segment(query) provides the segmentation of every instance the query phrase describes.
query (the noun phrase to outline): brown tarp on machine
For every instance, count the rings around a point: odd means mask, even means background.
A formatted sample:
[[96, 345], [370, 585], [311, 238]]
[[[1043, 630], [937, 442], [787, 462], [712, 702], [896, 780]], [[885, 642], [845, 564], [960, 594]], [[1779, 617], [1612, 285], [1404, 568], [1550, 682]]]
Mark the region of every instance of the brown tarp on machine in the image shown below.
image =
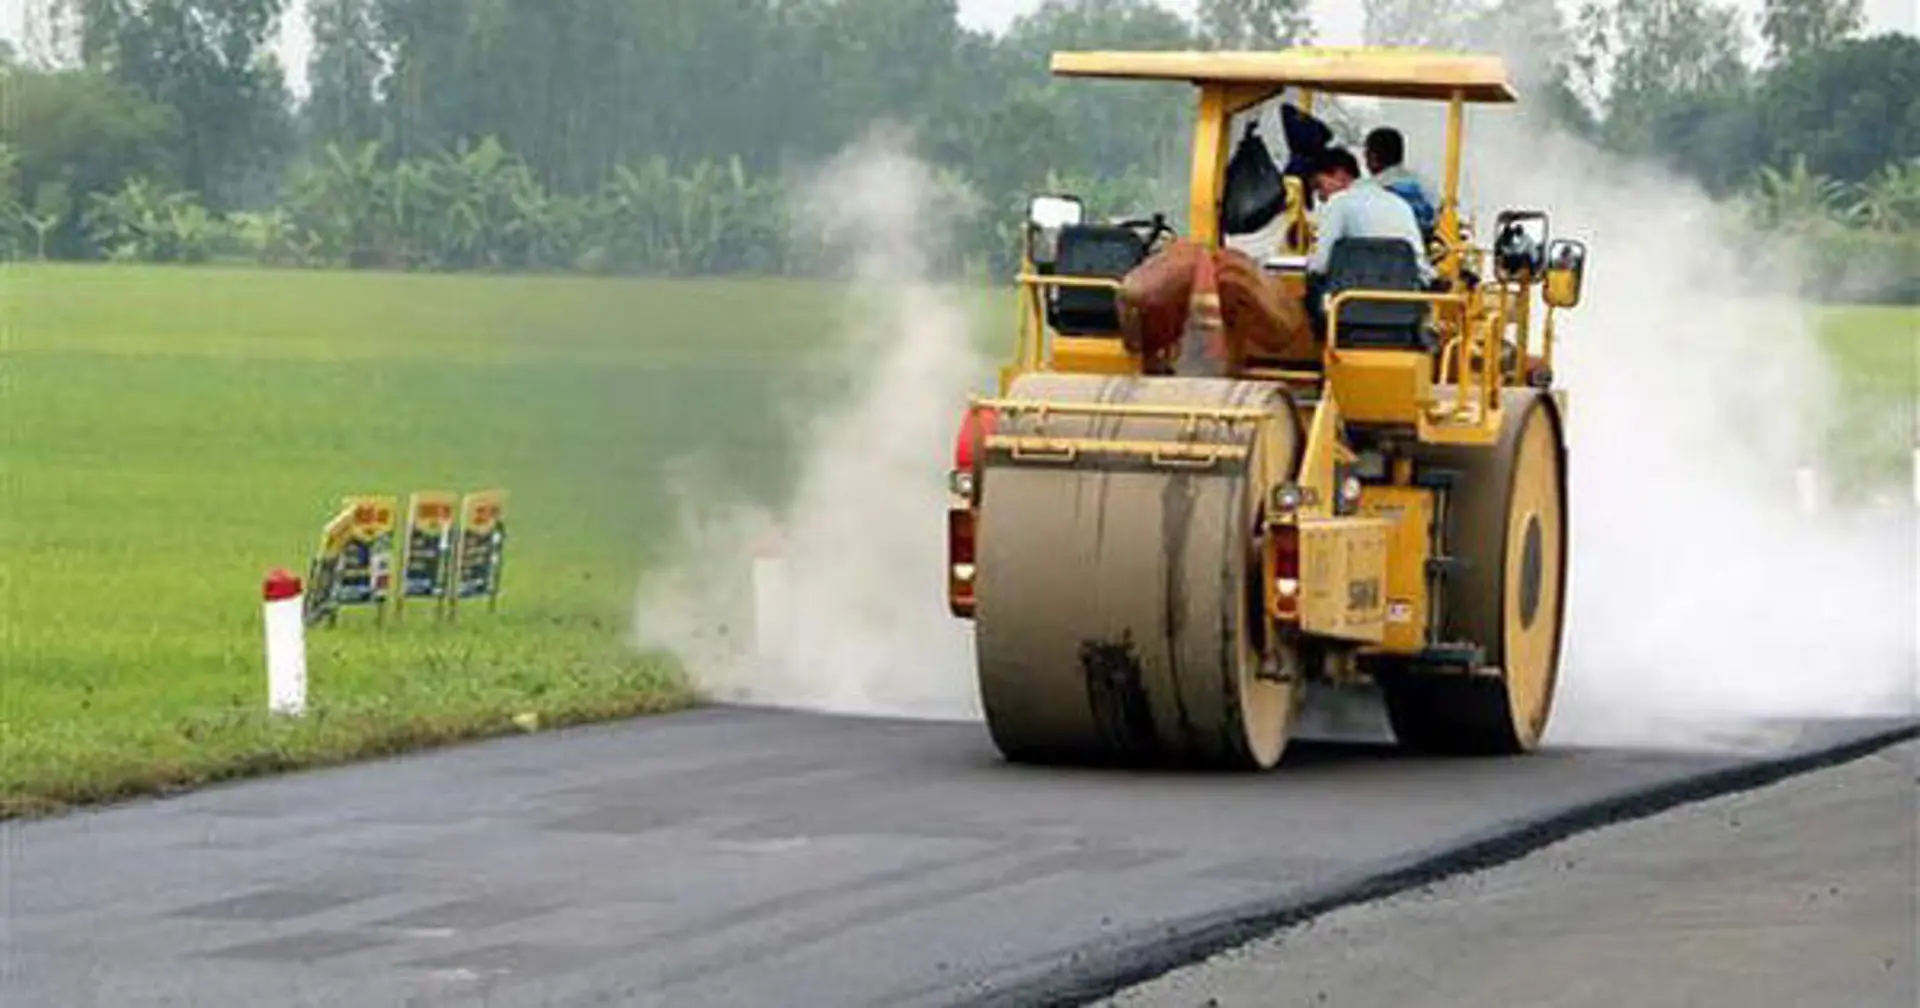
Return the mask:
[[1298, 359], [1315, 357], [1311, 325], [1303, 303], [1283, 295], [1250, 257], [1234, 249], [1213, 249], [1192, 240], [1179, 240], [1152, 256], [1124, 277], [1118, 295], [1123, 340], [1128, 349], [1145, 357], [1150, 372], [1219, 375], [1238, 367], [1250, 354], [1269, 358]]

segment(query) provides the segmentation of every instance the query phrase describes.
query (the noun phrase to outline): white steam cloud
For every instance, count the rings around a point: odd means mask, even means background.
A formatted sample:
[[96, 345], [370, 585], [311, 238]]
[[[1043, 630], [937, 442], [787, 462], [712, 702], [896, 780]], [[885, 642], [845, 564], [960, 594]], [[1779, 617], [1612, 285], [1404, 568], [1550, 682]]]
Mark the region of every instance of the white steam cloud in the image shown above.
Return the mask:
[[[1731, 210], [1667, 170], [1607, 154], [1523, 112], [1497, 108], [1468, 115], [1463, 194], [1487, 242], [1494, 215], [1504, 208], [1545, 209], [1557, 235], [1585, 240], [1591, 255], [1583, 304], [1559, 318], [1556, 371], [1570, 394], [1571, 548], [1566, 647], [1549, 743], [1691, 747], [1763, 746], [1791, 740], [1794, 721], [1834, 717], [1911, 717], [1920, 711], [1920, 608], [1913, 474], [1877, 485], [1841, 484], [1830, 440], [1848, 406], [1832, 360], [1819, 342], [1817, 311], [1801, 302], [1794, 249], [1745, 228]], [[1445, 138], [1435, 106], [1393, 102], [1382, 118], [1400, 126], [1435, 181]], [[1911, 462], [1917, 439], [1913, 403], [1904, 403], [1855, 434], [1902, 466]], [[1496, 29], [1472, 47], [1503, 53], [1526, 91], [1545, 79], [1546, 44], [1529, 31], [1502, 38]], [[1797, 478], [1806, 469], [1819, 474], [1824, 493], [1814, 514], [1804, 507]]]
[[[991, 372], [973, 344], [973, 320], [961, 292], [931, 282], [932, 263], [945, 243], [957, 194], [891, 134], [877, 133], [830, 162], [802, 189], [795, 216], [806, 237], [839, 272], [852, 274], [844, 307], [843, 346], [858, 371], [847, 397], [820, 415], [801, 421], [803, 456], [798, 488], [778, 514], [713, 504], [703, 493], [682, 493], [681, 557], [643, 585], [636, 618], [641, 643], [679, 654], [701, 691], [719, 701], [850, 713], [961, 719], [978, 718], [969, 627], [947, 613], [945, 595], [945, 463], [967, 394]], [[765, 606], [753, 606], [756, 589], [768, 592]], [[756, 608], [768, 622], [754, 626]]]
[[[1592, 255], [1584, 304], [1563, 319], [1558, 370], [1570, 394], [1572, 561], [1564, 679], [1550, 739], [1591, 743], [1699, 744], [1766, 741], [1770, 722], [1819, 717], [1912, 714], [1917, 704], [1913, 498], [1903, 487], [1832, 497], [1811, 516], [1802, 509], [1795, 477], [1802, 465], [1830, 473], [1825, 442], [1837, 419], [1839, 385], [1809, 309], [1774, 292], [1794, 290], [1792, 277], [1761, 263], [1762, 238], [1742, 232], [1702, 195], [1671, 176], [1604, 157], [1559, 137], [1523, 133], [1513, 123], [1481, 127], [1474, 165], [1483, 191], [1551, 211], [1559, 228], [1588, 240]], [[1911, 431], [1910, 416], [1887, 417]]]
[[[1902, 482], [1839, 488], [1828, 441], [1845, 405], [1832, 361], [1819, 343], [1817, 311], [1799, 301], [1792, 258], [1687, 182], [1652, 166], [1625, 162], [1516, 113], [1496, 112], [1470, 117], [1464, 189], [1483, 233], [1501, 208], [1544, 208], [1558, 236], [1585, 240], [1591, 256], [1582, 306], [1559, 318], [1556, 372], [1570, 394], [1571, 558], [1566, 649], [1549, 743], [1723, 747], [1773, 744], [1790, 737], [1794, 719], [1912, 715], [1920, 708], [1913, 491]], [[1888, 410], [1865, 435], [1905, 463], [1914, 428], [1913, 405]], [[1820, 474], [1828, 492], [1812, 515], [1802, 505], [1797, 478], [1804, 466]], [[1438, 160], [1440, 133], [1417, 112], [1408, 136]]]

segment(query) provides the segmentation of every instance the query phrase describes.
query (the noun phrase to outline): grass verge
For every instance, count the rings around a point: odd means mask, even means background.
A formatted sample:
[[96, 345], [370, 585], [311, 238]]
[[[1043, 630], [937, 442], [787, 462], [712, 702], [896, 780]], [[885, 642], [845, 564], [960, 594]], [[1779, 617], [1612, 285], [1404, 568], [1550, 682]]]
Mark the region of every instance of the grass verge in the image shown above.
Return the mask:
[[[662, 480], [677, 458], [724, 460], [721, 488], [746, 500], [772, 500], [791, 477], [792, 412], [833, 393], [843, 370], [839, 292], [825, 286], [780, 282], [665, 282], [35, 265], [0, 272], [0, 338], [5, 348], [1, 544], [0, 817], [511, 730], [522, 713], [549, 725], [680, 708], [696, 700], [670, 657], [632, 649], [632, 591], [683, 505]], [[320, 528], [343, 494], [507, 488], [510, 538], [500, 610], [472, 609], [451, 625], [419, 609], [379, 624], [364, 610], [309, 633], [310, 717], [292, 725], [269, 720], [260, 656], [259, 580], [274, 565], [302, 571]]]

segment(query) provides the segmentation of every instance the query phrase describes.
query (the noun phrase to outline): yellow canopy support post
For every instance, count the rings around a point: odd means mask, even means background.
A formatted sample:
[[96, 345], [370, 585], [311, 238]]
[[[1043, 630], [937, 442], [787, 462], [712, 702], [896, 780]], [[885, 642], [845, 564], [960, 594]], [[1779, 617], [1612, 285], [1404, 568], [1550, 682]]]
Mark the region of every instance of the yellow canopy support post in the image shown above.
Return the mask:
[[1227, 129], [1231, 114], [1228, 108], [1228, 94], [1225, 88], [1210, 86], [1200, 88], [1198, 111], [1192, 157], [1189, 216], [1190, 235], [1193, 240], [1207, 246], [1216, 246], [1220, 239], [1218, 212], [1229, 140]]
[[1451, 284], [1457, 288], [1461, 271], [1461, 240], [1459, 220], [1459, 191], [1463, 148], [1464, 108], [1464, 93], [1456, 90], [1449, 99], [1446, 150], [1445, 185], [1439, 222], [1439, 230], [1446, 248], [1446, 253], [1441, 267]]

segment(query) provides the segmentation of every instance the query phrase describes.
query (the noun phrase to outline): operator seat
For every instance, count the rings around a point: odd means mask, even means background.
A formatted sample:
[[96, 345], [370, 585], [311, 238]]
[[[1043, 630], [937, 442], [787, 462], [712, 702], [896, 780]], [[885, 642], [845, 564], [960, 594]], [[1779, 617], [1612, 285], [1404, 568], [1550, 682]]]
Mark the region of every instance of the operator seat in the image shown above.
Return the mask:
[[[1082, 224], [1063, 226], [1058, 233], [1054, 267], [1049, 272], [1060, 275], [1120, 279], [1146, 259], [1147, 250], [1144, 238], [1134, 229], [1120, 225]], [[1051, 288], [1048, 304], [1048, 323], [1062, 336], [1118, 335], [1121, 328], [1115, 290], [1080, 287]]]
[[[1326, 275], [1321, 290], [1326, 300], [1317, 306], [1319, 316], [1327, 322], [1322, 331], [1331, 331], [1332, 319], [1328, 308], [1335, 294], [1349, 290], [1372, 290], [1418, 292], [1424, 290], [1415, 250], [1403, 240], [1389, 238], [1346, 237], [1336, 241], [1330, 253]], [[1368, 301], [1351, 299], [1342, 306], [1339, 321], [1339, 344], [1351, 348], [1432, 351], [1435, 339], [1427, 325], [1430, 308], [1429, 302]]]

